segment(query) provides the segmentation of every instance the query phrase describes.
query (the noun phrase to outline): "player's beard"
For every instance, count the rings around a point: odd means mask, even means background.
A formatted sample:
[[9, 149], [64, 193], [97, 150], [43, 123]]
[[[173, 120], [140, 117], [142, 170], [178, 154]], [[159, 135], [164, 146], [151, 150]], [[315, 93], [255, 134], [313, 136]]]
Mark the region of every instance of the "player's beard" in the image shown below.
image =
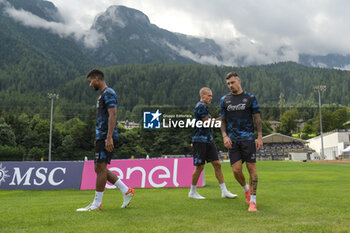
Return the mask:
[[230, 88], [232, 93], [236, 95], [240, 94], [242, 90], [241, 87], [236, 87], [238, 88], [233, 87], [231, 88]]
[[231, 89], [231, 91], [233, 94], [237, 94], [238, 92], [239, 91], [235, 89]]
[[95, 84], [96, 85], [92, 85], [93, 89], [96, 91], [100, 90], [99, 89], [99, 86]]

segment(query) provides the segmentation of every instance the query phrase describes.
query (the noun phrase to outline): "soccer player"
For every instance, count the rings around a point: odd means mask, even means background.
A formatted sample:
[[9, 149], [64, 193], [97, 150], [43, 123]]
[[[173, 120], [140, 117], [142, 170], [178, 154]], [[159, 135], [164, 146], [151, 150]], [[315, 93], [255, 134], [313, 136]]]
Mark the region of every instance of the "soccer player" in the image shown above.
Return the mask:
[[[249, 206], [248, 211], [253, 212], [257, 211], [256, 196], [258, 178], [256, 166], [256, 150], [260, 150], [263, 146], [262, 135], [262, 123], [260, 115], [260, 110], [255, 96], [242, 89], [241, 85], [241, 81], [237, 73], [231, 72], [226, 75], [226, 82], [231, 92], [220, 99], [220, 114], [222, 122], [221, 129], [223, 139], [225, 147], [229, 150], [230, 161], [235, 178], [244, 189], [246, 201]], [[245, 161], [250, 177], [250, 186], [247, 185], [242, 169], [242, 165]], [[258, 139], [254, 141], [254, 121], [256, 125], [258, 133]]]
[[[202, 196], [196, 191], [196, 186], [201, 173], [204, 168], [205, 162], [211, 162], [214, 168], [216, 177], [219, 183], [222, 193], [222, 198], [234, 198], [238, 196], [228, 191], [225, 185], [224, 180], [223, 174], [221, 168], [221, 164], [219, 160], [215, 143], [213, 141], [213, 137], [210, 131], [210, 127], [203, 127], [199, 128], [195, 127], [194, 132], [194, 136], [192, 137], [193, 149], [194, 150], [193, 159], [195, 168], [192, 177], [192, 183], [191, 188], [189, 194], [189, 198], [198, 199], [206, 199]], [[196, 105], [194, 111], [194, 117], [196, 121], [211, 121], [216, 119], [212, 119], [207, 106], [211, 103], [212, 97], [212, 92], [208, 87], [203, 87], [200, 91], [200, 101]]]
[[86, 207], [78, 209], [76, 211], [83, 211], [102, 210], [102, 200], [105, 187], [107, 180], [111, 183], [118, 187], [123, 194], [123, 203], [120, 208], [126, 208], [130, 202], [135, 192], [132, 188], [128, 188], [116, 175], [116, 174], [107, 169], [107, 164], [110, 164], [113, 151], [117, 143], [118, 134], [117, 129], [117, 97], [114, 90], [106, 85], [104, 78], [104, 74], [101, 70], [94, 69], [88, 73], [87, 78], [90, 84], [90, 87], [96, 91], [100, 91], [100, 95], [97, 101], [97, 119], [96, 130], [95, 153], [95, 171], [97, 175], [96, 184], [96, 189], [94, 201]]

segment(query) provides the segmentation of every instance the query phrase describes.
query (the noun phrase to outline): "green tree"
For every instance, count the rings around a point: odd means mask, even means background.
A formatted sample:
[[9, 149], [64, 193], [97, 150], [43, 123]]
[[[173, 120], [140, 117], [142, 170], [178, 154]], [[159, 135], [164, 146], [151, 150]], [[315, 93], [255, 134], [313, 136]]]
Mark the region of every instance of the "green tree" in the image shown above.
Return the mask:
[[[35, 146], [46, 152], [48, 152], [49, 144], [50, 127], [50, 123], [49, 120], [46, 120], [40, 119], [36, 124], [33, 130], [34, 131], [32, 135], [33, 135], [37, 136], [36, 140], [34, 137], [35, 143], [38, 146]], [[62, 138], [60, 131], [57, 129], [55, 124], [53, 124], [52, 135], [52, 155], [53, 157], [57, 157], [56, 153], [56, 149], [61, 145], [61, 136]]]
[[[322, 124], [323, 132], [328, 132], [332, 130], [333, 130], [333, 114], [331, 110], [324, 108], [322, 108]], [[314, 127], [319, 135], [320, 133], [320, 122], [319, 113], [316, 114], [314, 122]]]
[[309, 139], [311, 134], [316, 133], [316, 131], [313, 125], [313, 123], [312, 119], [308, 120], [307, 122], [304, 126], [301, 131], [302, 135], [301, 133], [301, 138], [305, 140], [305, 139]]
[[6, 123], [2, 123], [1, 125], [0, 123], [0, 145], [15, 146], [16, 144], [16, 140], [15, 135], [11, 127]]
[[72, 138], [74, 140], [75, 146], [78, 149], [85, 150], [89, 150], [90, 148], [90, 143], [91, 135], [87, 126], [87, 124], [79, 120], [79, 122], [74, 125], [69, 131], [69, 134]]
[[342, 108], [338, 109], [332, 113], [333, 118], [332, 125], [332, 129], [340, 129], [344, 128], [343, 124], [347, 121], [348, 118], [347, 113], [347, 109], [345, 108]]
[[42, 146], [41, 142], [39, 139], [38, 141], [39, 135], [36, 131], [30, 129], [24, 137], [23, 140], [22, 145], [26, 148], [38, 147]]
[[288, 110], [283, 113], [280, 119], [281, 123], [278, 129], [278, 132], [283, 133], [281, 134], [291, 135], [291, 132], [296, 130], [297, 128], [297, 124], [296, 119], [297, 121], [298, 117], [299, 114], [297, 109], [290, 109], [292, 110]]
[[266, 136], [272, 133], [272, 131], [273, 131], [269, 122], [267, 121], [262, 121], [262, 130], [263, 136]]
[[75, 153], [77, 150], [73, 137], [70, 135], [66, 135], [63, 140], [62, 142], [62, 146], [58, 148], [59, 153], [60, 157], [59, 159], [62, 160], [72, 160], [74, 159], [76, 155]]
[[27, 160], [32, 161], [40, 161], [42, 157], [43, 159], [45, 156], [45, 150], [41, 149], [37, 147], [32, 147], [34, 148], [31, 148], [28, 152]]
[[316, 132], [315, 131], [315, 130], [312, 124], [312, 120], [310, 124], [309, 122], [307, 123], [306, 123], [301, 131], [302, 133], [308, 135]]
[[19, 146], [13, 147], [0, 145], [0, 161], [20, 161], [24, 160], [25, 154], [25, 150], [23, 147]]
[[133, 128], [135, 129], [128, 130], [124, 132], [119, 133], [118, 144], [118, 148], [115, 154], [115, 157], [120, 159], [123, 158], [130, 158], [132, 155], [136, 157], [143, 157], [145, 156], [147, 152], [146, 151], [141, 149], [140, 146], [141, 138], [140, 133], [140, 129], [138, 128]]
[[11, 127], [15, 135], [17, 144], [21, 144], [23, 141], [24, 136], [26, 135], [30, 125], [30, 120], [28, 115], [24, 113], [22, 113], [22, 114], [18, 116], [17, 114], [11, 114], [7, 115], [7, 122]]

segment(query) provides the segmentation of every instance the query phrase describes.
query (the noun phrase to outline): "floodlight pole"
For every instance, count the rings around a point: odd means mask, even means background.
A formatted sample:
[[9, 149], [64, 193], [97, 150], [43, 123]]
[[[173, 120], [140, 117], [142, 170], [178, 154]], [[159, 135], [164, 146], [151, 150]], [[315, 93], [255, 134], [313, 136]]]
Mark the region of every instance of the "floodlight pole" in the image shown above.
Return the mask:
[[48, 98], [51, 99], [51, 112], [50, 123], [50, 127], [49, 144], [49, 152], [48, 161], [51, 162], [51, 155], [52, 139], [52, 131], [53, 115], [53, 101], [56, 97], [57, 100], [59, 97], [59, 95], [57, 94], [52, 93], [48, 93]]
[[320, 127], [321, 143], [321, 158], [324, 159], [325, 159], [324, 149], [323, 134], [322, 118], [321, 101], [321, 91], [325, 91], [326, 90], [326, 86], [325, 85], [322, 85], [314, 87], [314, 90], [318, 92], [319, 100], [319, 104], [320, 120]]

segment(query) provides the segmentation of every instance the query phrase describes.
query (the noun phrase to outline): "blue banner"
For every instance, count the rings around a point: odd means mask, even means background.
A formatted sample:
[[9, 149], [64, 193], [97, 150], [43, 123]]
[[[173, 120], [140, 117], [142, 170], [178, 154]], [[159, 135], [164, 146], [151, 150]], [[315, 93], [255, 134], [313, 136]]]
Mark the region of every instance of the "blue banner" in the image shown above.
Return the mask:
[[0, 162], [0, 189], [5, 189], [12, 190], [16, 189], [25, 190], [44, 190], [67, 189], [80, 189], [80, 187], [84, 162], [74, 162], [70, 161], [62, 162]]

